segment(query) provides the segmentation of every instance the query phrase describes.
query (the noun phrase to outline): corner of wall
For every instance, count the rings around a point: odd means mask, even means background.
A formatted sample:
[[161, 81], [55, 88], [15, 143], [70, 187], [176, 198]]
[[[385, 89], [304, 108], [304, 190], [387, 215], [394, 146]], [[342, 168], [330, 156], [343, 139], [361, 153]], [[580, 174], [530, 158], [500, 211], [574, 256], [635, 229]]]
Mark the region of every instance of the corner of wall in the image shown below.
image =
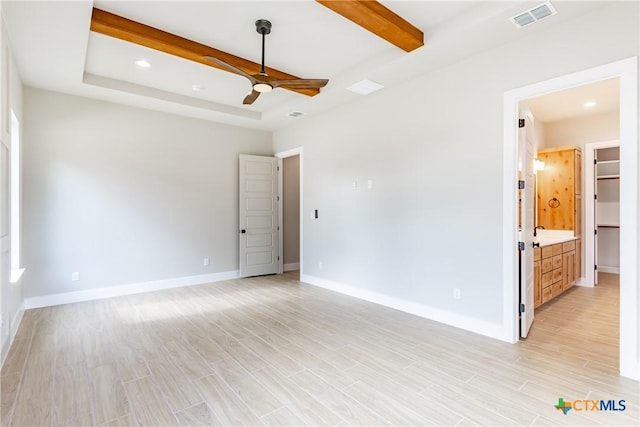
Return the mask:
[[26, 298], [23, 305], [28, 309], [52, 306], [121, 296], [189, 286], [197, 285], [239, 278], [239, 270], [222, 272], [182, 277], [121, 285], [90, 289], [79, 291], [59, 293]]
[[440, 323], [503, 341], [511, 342], [506, 334], [502, 325], [471, 318], [460, 314], [450, 312], [425, 305], [356, 287], [344, 283], [340, 283], [310, 275], [302, 274], [300, 278], [301, 282], [360, 299], [384, 306], [392, 308]]

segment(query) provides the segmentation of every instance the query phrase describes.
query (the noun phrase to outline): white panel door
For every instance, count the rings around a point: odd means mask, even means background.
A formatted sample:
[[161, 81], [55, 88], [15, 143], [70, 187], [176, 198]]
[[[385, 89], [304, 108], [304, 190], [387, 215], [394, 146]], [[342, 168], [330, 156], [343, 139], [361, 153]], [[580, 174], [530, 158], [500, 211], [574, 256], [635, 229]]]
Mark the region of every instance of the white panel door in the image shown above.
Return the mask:
[[240, 276], [245, 277], [278, 273], [279, 261], [279, 238], [278, 225], [279, 221], [278, 202], [278, 187], [279, 159], [272, 157], [268, 157], [248, 155], [240, 155], [239, 164], [239, 202], [240, 250]]
[[528, 114], [525, 117], [525, 126], [519, 128], [518, 147], [521, 177], [525, 182], [525, 187], [522, 191], [521, 215], [521, 239], [524, 243], [525, 250], [520, 252], [521, 263], [520, 272], [520, 290], [521, 314], [521, 323], [520, 327], [521, 337], [526, 337], [531, 327], [534, 316], [533, 244], [534, 240], [533, 232], [534, 228], [534, 157], [533, 123]]

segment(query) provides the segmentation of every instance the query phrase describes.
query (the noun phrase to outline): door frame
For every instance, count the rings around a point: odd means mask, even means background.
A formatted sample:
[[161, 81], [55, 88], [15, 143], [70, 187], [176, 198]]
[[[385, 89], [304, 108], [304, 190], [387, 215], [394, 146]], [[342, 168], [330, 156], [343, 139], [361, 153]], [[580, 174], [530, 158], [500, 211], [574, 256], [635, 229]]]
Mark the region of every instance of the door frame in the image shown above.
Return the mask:
[[637, 262], [639, 253], [638, 214], [638, 56], [618, 61], [514, 89], [504, 93], [503, 190], [503, 322], [505, 340], [514, 343], [518, 341], [518, 320], [517, 240], [517, 133], [518, 103], [526, 99], [610, 78], [620, 77], [620, 149], [621, 153], [620, 172], [621, 177], [620, 192], [620, 225], [626, 229], [620, 240], [621, 252], [625, 254], [620, 267], [620, 375], [638, 380], [640, 376], [640, 362], [638, 314], [639, 275]]
[[[585, 168], [583, 169], [584, 183], [584, 206], [585, 210], [584, 221], [584, 230], [596, 230], [594, 210], [595, 212], [595, 202], [594, 197], [595, 193], [594, 159], [596, 150], [607, 148], [620, 147], [620, 140], [612, 140], [585, 144], [585, 148], [583, 152]], [[595, 285], [595, 272], [593, 268], [587, 267], [595, 265], [595, 239], [593, 233], [588, 232], [583, 234], [584, 262], [585, 274], [577, 284], [581, 286], [592, 287]]]
[[[303, 146], [276, 153], [273, 156], [280, 159], [280, 166], [282, 169], [282, 159], [299, 155], [299, 199], [300, 203], [299, 244], [299, 251], [300, 275], [302, 278], [303, 270], [303, 230], [304, 218], [303, 214], [304, 210], [303, 197]], [[278, 201], [279, 219], [279, 274], [284, 273], [283, 236], [283, 179], [282, 181], [283, 173], [279, 174], [278, 192], [281, 196]]]

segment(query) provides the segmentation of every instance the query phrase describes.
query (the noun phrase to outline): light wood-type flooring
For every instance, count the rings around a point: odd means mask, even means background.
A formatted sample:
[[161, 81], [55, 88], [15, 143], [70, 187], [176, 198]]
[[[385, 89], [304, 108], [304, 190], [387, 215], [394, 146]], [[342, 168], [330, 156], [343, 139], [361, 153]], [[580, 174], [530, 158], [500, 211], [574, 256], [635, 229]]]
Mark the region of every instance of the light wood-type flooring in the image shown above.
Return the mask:
[[[27, 311], [2, 372], [2, 425], [185, 425], [638, 425], [638, 382], [618, 377], [618, 284], [609, 276], [596, 289], [575, 287], [538, 310], [529, 339], [514, 345], [501, 342], [401, 312], [300, 283], [295, 272], [283, 275], [237, 280]], [[626, 399], [625, 412], [560, 412], [553, 407], [561, 396], [566, 402], [581, 399]]]

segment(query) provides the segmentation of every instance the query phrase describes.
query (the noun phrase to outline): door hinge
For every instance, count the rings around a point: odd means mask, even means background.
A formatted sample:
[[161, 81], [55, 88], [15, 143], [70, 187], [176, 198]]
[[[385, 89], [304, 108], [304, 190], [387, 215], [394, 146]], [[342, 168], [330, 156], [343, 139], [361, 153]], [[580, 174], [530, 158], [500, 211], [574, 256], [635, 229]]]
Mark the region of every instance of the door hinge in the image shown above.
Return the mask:
[[278, 225], [277, 228], [278, 232], [280, 229], [280, 227]]
[[277, 171], [280, 171], [280, 166], [277, 166]]
[[598, 266], [596, 265], [594, 265], [594, 270], [598, 270]]
[[597, 159], [594, 159], [594, 165], [597, 165]]
[[280, 199], [280, 196], [277, 196], [277, 201], [281, 200]]
[[278, 262], [280, 260], [280, 256], [278, 256], [277, 258]]
[[518, 127], [520, 128], [524, 128], [525, 126], [525, 119], [518, 119]]
[[597, 229], [594, 229], [594, 235], [597, 235], [598, 233]]
[[597, 194], [594, 194], [594, 200], [597, 200]]
[[523, 180], [518, 180], [518, 189], [525, 189], [525, 181]]
[[524, 251], [525, 249], [525, 243], [523, 242], [518, 242], [518, 248], [520, 251]]
[[520, 313], [524, 313], [525, 311], [525, 304], [521, 303], [520, 306]]

